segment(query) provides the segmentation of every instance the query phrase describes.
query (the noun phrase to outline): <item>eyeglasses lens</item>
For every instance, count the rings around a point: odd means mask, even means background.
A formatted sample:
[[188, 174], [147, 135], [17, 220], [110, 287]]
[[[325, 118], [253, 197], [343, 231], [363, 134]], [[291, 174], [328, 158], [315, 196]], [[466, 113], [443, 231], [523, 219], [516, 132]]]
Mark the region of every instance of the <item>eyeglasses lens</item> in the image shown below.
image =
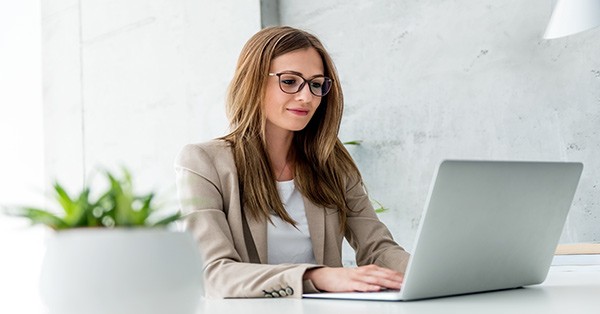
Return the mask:
[[324, 77], [318, 77], [314, 78], [309, 81], [305, 81], [302, 77], [294, 74], [284, 73], [279, 75], [279, 79], [280, 87], [284, 92], [292, 94], [299, 92], [304, 86], [305, 82], [309, 83], [310, 92], [316, 96], [322, 96], [326, 95], [329, 91], [331, 87], [331, 79]]

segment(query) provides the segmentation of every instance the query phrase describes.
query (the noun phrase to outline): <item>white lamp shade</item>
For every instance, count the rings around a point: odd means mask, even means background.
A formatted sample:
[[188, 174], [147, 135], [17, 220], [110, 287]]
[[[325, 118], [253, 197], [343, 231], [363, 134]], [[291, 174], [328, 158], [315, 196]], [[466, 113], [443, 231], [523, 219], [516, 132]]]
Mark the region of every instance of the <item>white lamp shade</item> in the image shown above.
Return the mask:
[[594, 27], [600, 25], [600, 0], [557, 0], [555, 7], [543, 37], [547, 39], [551, 39], [571, 35]]

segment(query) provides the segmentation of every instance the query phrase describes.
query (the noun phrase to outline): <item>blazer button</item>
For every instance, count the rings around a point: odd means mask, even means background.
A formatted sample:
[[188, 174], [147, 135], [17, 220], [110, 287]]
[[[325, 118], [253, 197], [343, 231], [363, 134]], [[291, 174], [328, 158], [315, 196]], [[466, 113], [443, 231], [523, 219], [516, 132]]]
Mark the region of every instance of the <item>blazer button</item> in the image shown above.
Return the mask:
[[277, 293], [279, 292], [274, 291], [272, 292], [271, 293], [272, 297], [275, 297], [276, 298], [281, 296]]
[[265, 293], [264, 296], [266, 298], [272, 298], [273, 296], [268, 292], [264, 290], [262, 291]]
[[282, 289], [278, 291], [278, 294], [282, 297], [288, 296], [287, 295], [287, 294], [285, 290]]
[[292, 288], [291, 287], [287, 287], [285, 290], [286, 294], [291, 296], [291, 294], [292, 296], [294, 292]]

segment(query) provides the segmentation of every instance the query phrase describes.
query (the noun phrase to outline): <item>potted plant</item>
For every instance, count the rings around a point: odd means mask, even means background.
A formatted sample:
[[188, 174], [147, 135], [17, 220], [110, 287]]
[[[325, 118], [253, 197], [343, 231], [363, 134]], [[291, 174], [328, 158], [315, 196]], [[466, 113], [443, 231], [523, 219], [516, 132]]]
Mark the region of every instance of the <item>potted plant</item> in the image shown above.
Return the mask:
[[43, 224], [55, 230], [48, 239], [41, 272], [40, 285], [41, 296], [50, 314], [130, 313], [196, 313], [202, 291], [202, 263], [192, 237], [188, 233], [171, 231], [166, 227], [180, 218], [179, 212], [160, 219], [156, 217], [155, 193], [139, 195], [134, 192], [131, 176], [125, 169], [119, 178], [106, 170], [107, 188], [97, 191], [86, 185], [78, 195], [70, 196], [58, 181], [53, 186], [53, 200], [60, 209], [60, 213], [45, 209], [22, 207], [10, 209], [9, 214], [26, 218], [35, 224]]

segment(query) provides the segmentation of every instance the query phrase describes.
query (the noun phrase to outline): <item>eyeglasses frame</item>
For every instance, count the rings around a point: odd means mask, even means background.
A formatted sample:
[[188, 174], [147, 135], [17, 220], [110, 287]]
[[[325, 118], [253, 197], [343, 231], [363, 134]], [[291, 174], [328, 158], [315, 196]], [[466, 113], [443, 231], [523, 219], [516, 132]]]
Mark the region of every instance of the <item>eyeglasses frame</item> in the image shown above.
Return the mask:
[[[333, 87], [333, 79], [330, 78], [324, 75], [317, 75], [313, 76], [308, 79], [304, 78], [301, 73], [293, 71], [285, 71], [277, 73], [269, 73], [267, 74], [272, 77], [277, 75], [278, 79], [278, 84], [281, 91], [287, 94], [296, 94], [300, 92], [304, 88], [306, 84], [313, 80], [313, 79], [321, 77], [326, 79], [330, 81], [330, 86], [327, 92], [322, 95], [316, 95], [310, 87], [309, 84], [309, 89], [310, 93], [317, 97], [323, 97], [327, 95], [331, 90], [332, 85]], [[298, 90], [295, 92], [288, 92], [283, 89], [281, 85], [281, 75], [290, 74], [298, 76], [304, 81], [300, 84]]]

